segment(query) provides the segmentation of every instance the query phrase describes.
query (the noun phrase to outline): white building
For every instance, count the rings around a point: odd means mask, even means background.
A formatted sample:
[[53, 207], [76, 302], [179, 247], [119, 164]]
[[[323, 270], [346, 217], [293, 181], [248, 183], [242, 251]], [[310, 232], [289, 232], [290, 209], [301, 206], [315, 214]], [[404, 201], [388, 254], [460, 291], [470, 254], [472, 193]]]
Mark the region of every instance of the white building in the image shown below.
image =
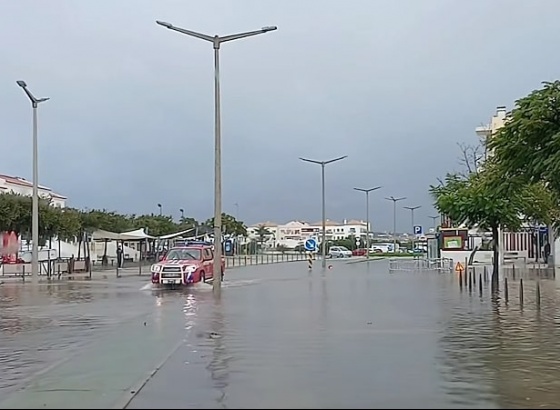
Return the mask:
[[306, 239], [316, 234], [314, 228], [306, 222], [294, 220], [282, 225], [277, 226], [278, 232], [277, 241], [279, 245], [285, 246], [291, 248], [295, 248], [296, 246], [303, 245]]
[[[322, 233], [322, 220], [312, 224], [303, 221], [293, 220], [283, 224], [276, 224], [269, 221], [253, 225], [247, 229], [249, 239], [259, 240], [258, 230], [263, 226], [268, 233], [265, 240], [264, 245], [270, 248], [280, 245], [290, 248], [294, 248], [304, 244], [305, 240], [313, 236], [317, 237], [321, 237]], [[345, 220], [341, 223], [327, 219], [325, 224], [327, 240], [338, 240], [345, 239], [349, 237], [359, 237], [365, 240], [367, 232], [367, 226], [366, 222], [357, 220]]]
[[278, 233], [278, 224], [270, 221], [265, 221], [267, 222], [258, 223], [251, 226], [247, 228], [247, 235], [249, 240], [253, 240], [260, 241], [261, 239], [259, 232], [263, 227], [266, 233], [263, 244], [266, 247], [276, 247], [276, 240]]
[[487, 147], [487, 143], [488, 139], [495, 135], [498, 130], [504, 126], [507, 118], [508, 118], [508, 114], [505, 106], [499, 106], [488, 124], [476, 127], [475, 131], [477, 135], [480, 139], [481, 145], [485, 148], [484, 157], [485, 161], [492, 153], [488, 151]]
[[[24, 178], [5, 175], [0, 174], [0, 193], [13, 193], [28, 196], [32, 196], [33, 185], [32, 182], [25, 180]], [[39, 196], [43, 198], [50, 199], [52, 205], [56, 207], [65, 208], [67, 197], [61, 195], [52, 191], [52, 189], [41, 185], [39, 185]]]

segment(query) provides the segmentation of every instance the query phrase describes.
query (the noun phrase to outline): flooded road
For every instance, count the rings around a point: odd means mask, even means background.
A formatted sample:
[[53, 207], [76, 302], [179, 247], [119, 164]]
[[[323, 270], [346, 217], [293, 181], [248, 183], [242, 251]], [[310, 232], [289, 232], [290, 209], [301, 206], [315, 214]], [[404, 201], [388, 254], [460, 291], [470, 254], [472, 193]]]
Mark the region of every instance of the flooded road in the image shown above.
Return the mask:
[[308, 274], [305, 262], [231, 269], [220, 299], [216, 301], [208, 284], [177, 292], [150, 291], [145, 276], [95, 282], [42, 285], [39, 289], [13, 284], [0, 285], [0, 408], [282, 408], [557, 408], [560, 401], [560, 363], [559, 296], [555, 280], [541, 280], [541, 307], [536, 309], [534, 282], [526, 281], [523, 307], [517, 302], [517, 281], [509, 281], [509, 304], [502, 299], [491, 299], [485, 282], [482, 296], [476, 291], [460, 290], [454, 274], [400, 272], [389, 274], [386, 261], [350, 264], [335, 260], [325, 273], [317, 266]]

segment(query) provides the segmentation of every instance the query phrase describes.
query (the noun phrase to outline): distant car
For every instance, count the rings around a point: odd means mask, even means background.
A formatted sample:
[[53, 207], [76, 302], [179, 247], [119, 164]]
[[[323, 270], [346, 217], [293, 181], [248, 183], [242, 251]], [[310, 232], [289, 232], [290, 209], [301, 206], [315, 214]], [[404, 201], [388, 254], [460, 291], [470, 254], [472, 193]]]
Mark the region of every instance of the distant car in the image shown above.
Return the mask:
[[151, 280], [153, 284], [158, 284], [164, 286], [174, 287], [187, 285], [199, 282], [204, 282], [209, 279], [214, 279], [215, 274], [220, 275], [220, 279], [223, 279], [225, 268], [225, 262], [223, 258], [220, 267], [214, 267], [213, 258], [214, 256], [212, 246], [204, 245], [190, 245], [170, 248], [160, 262], [151, 265]]
[[352, 256], [365, 256], [367, 253], [367, 249], [365, 248], [358, 248], [352, 251]]
[[304, 246], [305, 245], [297, 245], [294, 249], [294, 251], [301, 253], [306, 252], [306, 250]]
[[351, 257], [352, 255], [352, 251], [343, 246], [331, 246], [329, 250], [329, 257], [336, 258], [340, 258]]

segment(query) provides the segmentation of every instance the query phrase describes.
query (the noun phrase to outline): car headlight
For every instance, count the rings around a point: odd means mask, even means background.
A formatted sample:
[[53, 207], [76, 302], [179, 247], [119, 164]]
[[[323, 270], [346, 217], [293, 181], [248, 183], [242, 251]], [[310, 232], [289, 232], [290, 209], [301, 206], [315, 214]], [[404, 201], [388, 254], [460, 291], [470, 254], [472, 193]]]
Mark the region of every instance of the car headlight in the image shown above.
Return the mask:
[[151, 272], [154, 273], [159, 273], [161, 270], [161, 266], [159, 265], [152, 265], [151, 268]]
[[188, 265], [183, 267], [183, 272], [188, 273], [194, 273], [192, 272], [196, 271], [196, 266], [192, 265]]

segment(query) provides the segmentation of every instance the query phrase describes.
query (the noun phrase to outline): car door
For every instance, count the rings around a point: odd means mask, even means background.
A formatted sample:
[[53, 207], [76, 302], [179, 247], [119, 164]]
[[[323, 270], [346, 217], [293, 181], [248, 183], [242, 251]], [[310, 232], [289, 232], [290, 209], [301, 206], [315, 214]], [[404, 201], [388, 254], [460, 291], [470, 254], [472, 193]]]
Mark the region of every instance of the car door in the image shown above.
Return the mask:
[[207, 248], [203, 250], [204, 254], [204, 261], [203, 263], [207, 278], [213, 277], [213, 271], [214, 273], [213, 264], [213, 253], [211, 249]]

